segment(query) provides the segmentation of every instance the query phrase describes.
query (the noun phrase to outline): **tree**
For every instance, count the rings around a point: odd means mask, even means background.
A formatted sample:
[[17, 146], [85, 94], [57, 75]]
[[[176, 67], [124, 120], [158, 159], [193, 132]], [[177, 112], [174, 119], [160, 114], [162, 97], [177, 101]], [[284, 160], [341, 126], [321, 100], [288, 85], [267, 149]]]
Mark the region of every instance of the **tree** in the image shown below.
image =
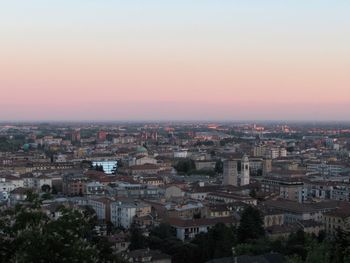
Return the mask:
[[259, 255], [271, 252], [272, 251], [277, 251], [279, 250], [274, 250], [272, 245], [270, 241], [266, 238], [261, 238], [259, 239], [251, 240], [246, 243], [240, 243], [235, 246], [235, 254], [238, 255]]
[[23, 206], [12, 212], [11, 219], [11, 225], [6, 225], [1, 227], [2, 235], [8, 240], [7, 247], [11, 248], [11, 255], [7, 255], [6, 259], [10, 262], [98, 262], [97, 251], [85, 238], [86, 230], [85, 219], [79, 211], [75, 210], [62, 210], [62, 216], [56, 220], [50, 220], [40, 209], [36, 209]]
[[222, 174], [223, 172], [223, 162], [221, 160], [217, 160], [215, 166], [215, 172], [218, 173]]
[[92, 161], [88, 160], [83, 160], [81, 163], [81, 167], [86, 169], [90, 169], [93, 168]]
[[37, 193], [35, 193], [31, 190], [28, 190], [26, 194], [26, 201], [30, 204], [28, 205], [32, 207], [30, 208], [35, 208], [35, 209], [40, 207], [42, 203], [42, 201]]
[[253, 239], [257, 239], [264, 236], [263, 220], [259, 210], [251, 206], [248, 206], [243, 212], [241, 217], [240, 224], [238, 228], [238, 238], [240, 242], [244, 243], [248, 241]]
[[54, 194], [54, 195], [58, 193], [58, 192], [55, 186], [53, 184], [52, 188], [52, 192], [51, 190], [52, 194]]
[[175, 166], [173, 167], [178, 171], [176, 172], [188, 174], [193, 170], [195, 170], [195, 164], [193, 160], [191, 159], [185, 159], [183, 160], [179, 160]]
[[44, 186], [43, 184], [41, 188], [42, 192], [48, 193], [52, 190], [51, 189], [50, 185], [46, 184], [44, 184]]
[[169, 224], [163, 223], [162, 223], [158, 226], [153, 228], [151, 231], [150, 235], [157, 237], [161, 239], [165, 239], [175, 237], [176, 235], [174, 228], [172, 228]]
[[121, 260], [114, 256], [111, 249], [110, 243], [105, 239], [97, 237], [93, 230], [95, 225], [91, 224], [89, 213], [81, 210], [73, 209], [68, 209], [63, 206], [57, 209], [61, 212], [61, 216], [55, 220], [51, 220], [37, 205], [37, 195], [30, 194], [27, 200], [28, 204], [15, 206], [4, 211], [0, 215], [0, 262], [17, 262], [22, 263], [33, 262], [84, 262], [88, 263], [103, 262], [121, 262]]
[[204, 262], [214, 258], [216, 258], [232, 256], [232, 248], [236, 242], [235, 228], [227, 226], [222, 223], [218, 223], [207, 232], [209, 233], [201, 233], [197, 235], [191, 243], [197, 245], [200, 262]]
[[301, 257], [297, 255], [293, 255], [287, 258], [287, 263], [303, 263], [303, 261]]
[[256, 190], [255, 189], [251, 189], [250, 193], [249, 194], [252, 198], [256, 198], [257, 197]]
[[112, 171], [111, 171], [113, 175], [117, 175], [118, 167], [118, 162], [117, 164], [113, 166]]
[[104, 172], [104, 169], [102, 165], [95, 164], [97, 165], [94, 166], [94, 170]]
[[133, 226], [130, 231], [131, 233], [129, 249], [131, 250], [142, 249], [147, 247], [147, 241], [146, 237], [142, 234], [141, 230], [136, 227]]
[[304, 261], [307, 255], [307, 240], [308, 242], [305, 232], [301, 229], [300, 229], [294, 233], [290, 234], [286, 243], [286, 248], [285, 252], [289, 255], [294, 255], [292, 254], [299, 255]]
[[308, 250], [309, 250], [306, 258], [305, 263], [326, 263], [331, 262], [330, 253], [330, 248], [328, 243], [326, 242], [318, 243], [317, 240], [314, 240], [311, 244]]
[[201, 261], [199, 260], [198, 253], [196, 253], [197, 247], [196, 245], [189, 243], [184, 243], [177, 247], [173, 247], [175, 248], [175, 252], [173, 255], [173, 261], [176, 263], [200, 263]]
[[335, 238], [334, 239], [331, 243], [331, 247], [330, 252], [331, 250], [330, 257], [332, 258], [332, 262], [337, 263], [350, 262], [350, 237], [349, 233], [339, 229], [336, 234]]

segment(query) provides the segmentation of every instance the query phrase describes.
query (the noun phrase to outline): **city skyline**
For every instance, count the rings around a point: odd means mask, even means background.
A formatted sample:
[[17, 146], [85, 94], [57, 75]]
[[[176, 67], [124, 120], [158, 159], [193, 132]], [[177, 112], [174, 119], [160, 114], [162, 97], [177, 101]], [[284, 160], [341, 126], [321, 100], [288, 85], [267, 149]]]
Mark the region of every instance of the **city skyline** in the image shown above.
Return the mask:
[[274, 1], [177, 1], [172, 3], [163, 1], [74, 1], [63, 1], [52, 3], [37, 0], [28, 2], [13, 1], [0, 4], [0, 33], [2, 37], [0, 52], [0, 88], [1, 94], [0, 121], [60, 120], [76, 121], [102, 120], [216, 120], [220, 121], [241, 120], [313, 120], [320, 121], [339, 120], [350, 121], [347, 111], [350, 107], [350, 19], [348, 15], [350, 3], [341, 1], [285, 1], [281, 3]]

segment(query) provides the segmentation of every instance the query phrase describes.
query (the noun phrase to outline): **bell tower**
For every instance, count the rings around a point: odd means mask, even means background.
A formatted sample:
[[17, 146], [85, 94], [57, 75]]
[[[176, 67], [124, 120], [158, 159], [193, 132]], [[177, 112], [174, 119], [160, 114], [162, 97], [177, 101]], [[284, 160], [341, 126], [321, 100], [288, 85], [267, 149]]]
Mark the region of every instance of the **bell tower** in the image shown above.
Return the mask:
[[240, 183], [241, 187], [243, 185], [246, 185], [250, 183], [250, 174], [249, 159], [247, 155], [244, 155], [242, 159], [241, 166]]

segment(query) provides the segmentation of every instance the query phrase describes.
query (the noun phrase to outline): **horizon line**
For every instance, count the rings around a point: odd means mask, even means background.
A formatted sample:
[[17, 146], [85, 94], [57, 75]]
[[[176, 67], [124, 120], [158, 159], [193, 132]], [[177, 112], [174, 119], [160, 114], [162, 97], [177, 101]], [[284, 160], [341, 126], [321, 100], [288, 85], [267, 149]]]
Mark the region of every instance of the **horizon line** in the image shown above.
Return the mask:
[[267, 122], [278, 123], [282, 122], [291, 123], [303, 123], [307, 122], [316, 123], [350, 123], [350, 120], [337, 119], [333, 120], [326, 119], [322, 120], [300, 119], [231, 119], [233, 120], [225, 119], [210, 119], [206, 120], [194, 119], [190, 120], [182, 119], [137, 119], [113, 120], [92, 120], [94, 119], [88, 120], [74, 120], [64, 119], [60, 120], [48, 119], [39, 119], [37, 120], [0, 120], [0, 124], [9, 123], [47, 123], [45, 122], [52, 123], [154, 123], [177, 122], [189, 123], [193, 122], [198, 123], [245, 123], [243, 122], [252, 123], [269, 123]]

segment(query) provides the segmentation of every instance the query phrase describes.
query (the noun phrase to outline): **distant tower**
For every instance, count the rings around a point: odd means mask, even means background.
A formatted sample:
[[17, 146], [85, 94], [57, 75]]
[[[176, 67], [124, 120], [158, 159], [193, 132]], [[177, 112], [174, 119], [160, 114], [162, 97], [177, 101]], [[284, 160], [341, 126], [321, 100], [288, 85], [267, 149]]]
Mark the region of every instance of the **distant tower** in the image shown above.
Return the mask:
[[237, 162], [233, 160], [225, 160], [223, 164], [223, 184], [226, 185], [237, 185], [238, 181], [237, 183], [238, 176], [237, 178]]
[[250, 182], [250, 172], [249, 159], [247, 155], [244, 155], [242, 159], [241, 166], [241, 174], [239, 174], [240, 182], [240, 186], [249, 184]]
[[105, 131], [99, 131], [97, 135], [97, 139], [100, 141], [105, 141], [107, 137], [107, 132]]
[[242, 159], [226, 160], [223, 165], [223, 184], [226, 185], [241, 186], [246, 185], [250, 183], [250, 173], [249, 160], [248, 156], [244, 155]]
[[272, 171], [272, 160], [270, 159], [264, 159], [263, 162], [263, 166], [262, 175], [265, 176]]

